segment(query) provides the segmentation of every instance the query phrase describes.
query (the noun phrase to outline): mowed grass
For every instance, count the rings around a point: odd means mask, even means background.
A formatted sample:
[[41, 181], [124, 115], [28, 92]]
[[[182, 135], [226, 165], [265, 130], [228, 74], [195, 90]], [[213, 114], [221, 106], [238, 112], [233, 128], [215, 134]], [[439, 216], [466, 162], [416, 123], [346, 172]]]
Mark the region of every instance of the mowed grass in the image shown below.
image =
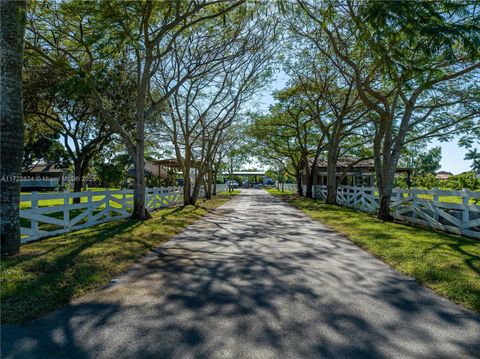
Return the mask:
[[327, 205], [318, 200], [312, 200], [276, 190], [269, 190], [269, 192], [282, 198], [314, 219], [319, 221], [345, 235], [353, 242], [381, 259], [404, 274], [414, 277], [418, 282], [455, 302], [480, 313], [480, 241], [467, 238], [401, 224], [383, 222], [368, 214], [344, 207], [332, 205]]
[[83, 295], [107, 284], [110, 280], [124, 271], [149, 251], [167, 241], [191, 223], [227, 201], [239, 191], [232, 193], [222, 193], [210, 200], [200, 200], [196, 206], [176, 207], [152, 212], [153, 218], [143, 222], [126, 219], [107, 223], [86, 229], [28, 244], [22, 245], [20, 254], [12, 258], [1, 260], [1, 319], [3, 323], [24, 322], [33, 319], [66, 303], [72, 299]]

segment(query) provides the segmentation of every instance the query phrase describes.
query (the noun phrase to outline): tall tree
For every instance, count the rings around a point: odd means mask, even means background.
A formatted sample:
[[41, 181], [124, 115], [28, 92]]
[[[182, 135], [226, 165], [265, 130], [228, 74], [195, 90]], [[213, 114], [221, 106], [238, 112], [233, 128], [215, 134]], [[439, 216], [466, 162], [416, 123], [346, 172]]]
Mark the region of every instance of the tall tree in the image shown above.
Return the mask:
[[[206, 63], [201, 76], [195, 76], [185, 81], [176, 88], [168, 102], [168, 110], [163, 119], [164, 127], [170, 137], [175, 149], [177, 159], [182, 165], [184, 175], [184, 204], [195, 204], [203, 182], [211, 182], [211, 165], [214, 161], [216, 153], [226, 130], [240, 118], [242, 108], [255, 92], [262, 87], [269, 72], [270, 61], [276, 49], [276, 24], [264, 16], [259, 15], [256, 8], [250, 10], [260, 16], [253, 20], [243, 12], [231, 12], [227, 17], [227, 22], [216, 30], [212, 29], [210, 24], [199, 26], [188, 34], [185, 39], [190, 45], [181, 47], [172, 51], [172, 66], [159, 67], [158, 73], [167, 77], [172, 68], [181, 68], [183, 63]], [[192, 181], [188, 173], [196, 173]], [[181, 70], [176, 70], [177, 76], [181, 76]], [[167, 86], [168, 82], [163, 80], [159, 81]], [[168, 86], [162, 92], [170, 92]], [[222, 36], [226, 32], [228, 37]], [[184, 39], [179, 37], [179, 41]]]
[[10, 256], [18, 253], [21, 241], [19, 217], [20, 191], [20, 180], [22, 165], [23, 131], [22, 77], [23, 52], [24, 42], [26, 1], [2, 1], [0, 3], [1, 30], [0, 55], [1, 66], [0, 91], [1, 102], [0, 109], [1, 126], [0, 131], [1, 149], [0, 182], [1, 256]]
[[[354, 80], [360, 99], [375, 115], [374, 157], [379, 199], [378, 218], [391, 221], [390, 202], [396, 168], [403, 148], [407, 142], [449, 134], [459, 130], [462, 122], [471, 120], [478, 112], [478, 100], [469, 95], [475, 91], [465, 91], [466, 87], [478, 86], [473, 80], [480, 68], [479, 53], [475, 49], [479, 42], [478, 15], [480, 10], [467, 4], [450, 6], [450, 3], [405, 2], [401, 4], [354, 1], [342, 3], [323, 3], [319, 5], [308, 1], [299, 2], [306, 15], [319, 27], [316, 36], [324, 38], [325, 47], [321, 47], [325, 56], [329, 56], [338, 69]], [[446, 35], [439, 41], [438, 30]]]
[[[81, 83], [78, 79], [64, 76], [49, 65], [46, 66], [30, 59], [25, 60], [25, 74], [27, 78], [24, 94], [26, 95], [25, 106], [25, 115], [29, 123], [35, 122], [41, 124], [52, 132], [59, 135], [74, 168], [73, 191], [78, 192], [82, 190], [85, 177], [88, 173], [92, 158], [98, 154], [106, 144], [112, 140], [113, 131], [102, 119], [93, 102], [89, 92], [82, 88]], [[121, 100], [116, 99], [116, 107], [110, 111], [110, 116], [114, 117], [120, 107]], [[111, 70], [107, 73], [110, 79], [114, 76]], [[79, 203], [80, 198], [73, 198], [74, 203]], [[111, 87], [110, 81], [104, 81], [107, 86]], [[128, 90], [128, 86], [124, 86], [123, 91]], [[106, 88], [103, 97], [108, 90]]]
[[[203, 67], [203, 63], [182, 64], [181, 75], [164, 79], [170, 83], [175, 82], [167, 92], [157, 91], [158, 87], [153, 86], [152, 80], [167, 56], [180, 45], [176, 40], [181, 36], [205, 21], [217, 21], [216, 27], [222, 25], [222, 16], [241, 5], [245, 1], [182, 1], [156, 2], [147, 0], [132, 2], [71, 2], [34, 4], [29, 29], [32, 35], [29, 45], [43, 60], [65, 69], [65, 71], [78, 73], [93, 93], [101, 116], [121, 138], [132, 158], [135, 170], [134, 207], [131, 218], [144, 219], [151, 217], [145, 205], [145, 132], [147, 124], [152, 121], [165, 104], [165, 102], [183, 82], [195, 75]], [[123, 59], [124, 70], [135, 75], [135, 91], [132, 95], [135, 99], [133, 128], [128, 124], [125, 128], [124, 122], [110, 117], [108, 111], [109, 101], [102, 97], [101, 90], [96, 87], [97, 77], [105, 67], [111, 66], [112, 58]]]

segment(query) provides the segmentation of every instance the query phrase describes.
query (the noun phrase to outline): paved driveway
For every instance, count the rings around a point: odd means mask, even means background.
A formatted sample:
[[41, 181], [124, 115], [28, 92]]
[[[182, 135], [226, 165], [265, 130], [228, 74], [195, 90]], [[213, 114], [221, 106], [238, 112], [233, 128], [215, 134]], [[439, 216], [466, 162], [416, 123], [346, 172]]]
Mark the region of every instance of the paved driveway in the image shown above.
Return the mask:
[[432, 293], [330, 230], [261, 190], [242, 190], [241, 194], [219, 209], [216, 213], [197, 222], [119, 278], [119, 283], [78, 300], [58, 311], [25, 326], [7, 325], [2, 327], [2, 358], [263, 358], [459, 358], [480, 356], [480, 317]]

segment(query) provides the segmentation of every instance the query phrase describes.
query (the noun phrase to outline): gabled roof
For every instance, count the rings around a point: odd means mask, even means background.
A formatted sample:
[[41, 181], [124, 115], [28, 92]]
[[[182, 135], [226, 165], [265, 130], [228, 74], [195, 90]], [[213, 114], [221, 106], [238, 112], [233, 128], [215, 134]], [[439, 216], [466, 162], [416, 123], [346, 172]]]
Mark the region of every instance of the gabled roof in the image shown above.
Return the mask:
[[[374, 172], [375, 168], [375, 164], [373, 159], [344, 158], [342, 159], [338, 159], [337, 164], [337, 168], [346, 168], [350, 166], [352, 169], [361, 168]], [[328, 161], [322, 158], [323, 159], [318, 159], [317, 164], [317, 168], [326, 168]], [[395, 172], [411, 172], [412, 168], [402, 167], [397, 167]], [[313, 159], [309, 157], [308, 161], [310, 167], [313, 163]]]
[[52, 164], [39, 163], [34, 165], [23, 169], [22, 173], [43, 174], [52, 173], [59, 174], [63, 174], [64, 170], [60, 168], [56, 167], [56, 165]]
[[[370, 159], [360, 160], [357, 158], [345, 158], [341, 159], [338, 159], [337, 163], [337, 167], [344, 168], [349, 166], [352, 165], [352, 168], [373, 168], [375, 167], [373, 159]], [[317, 167], [327, 167], [328, 160], [324, 159], [318, 159], [317, 163]], [[310, 167], [313, 163], [313, 159], [309, 158], [308, 160]]]

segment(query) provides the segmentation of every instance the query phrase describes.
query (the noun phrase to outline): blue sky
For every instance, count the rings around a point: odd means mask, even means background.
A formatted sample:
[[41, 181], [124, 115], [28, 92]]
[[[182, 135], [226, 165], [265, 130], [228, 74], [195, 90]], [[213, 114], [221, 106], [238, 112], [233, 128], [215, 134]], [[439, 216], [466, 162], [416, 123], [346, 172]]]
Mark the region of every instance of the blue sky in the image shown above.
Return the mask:
[[[458, 174], [462, 172], [470, 170], [471, 161], [464, 160], [466, 150], [458, 146], [456, 139], [449, 142], [441, 142], [434, 140], [429, 144], [428, 148], [439, 146], [442, 148], [441, 170], [452, 172], [454, 174]], [[279, 73], [273, 81], [267, 86], [265, 88], [262, 94], [255, 98], [254, 102], [258, 108], [267, 109], [269, 105], [273, 103], [272, 91], [273, 92], [286, 86], [287, 79], [285, 73]]]

